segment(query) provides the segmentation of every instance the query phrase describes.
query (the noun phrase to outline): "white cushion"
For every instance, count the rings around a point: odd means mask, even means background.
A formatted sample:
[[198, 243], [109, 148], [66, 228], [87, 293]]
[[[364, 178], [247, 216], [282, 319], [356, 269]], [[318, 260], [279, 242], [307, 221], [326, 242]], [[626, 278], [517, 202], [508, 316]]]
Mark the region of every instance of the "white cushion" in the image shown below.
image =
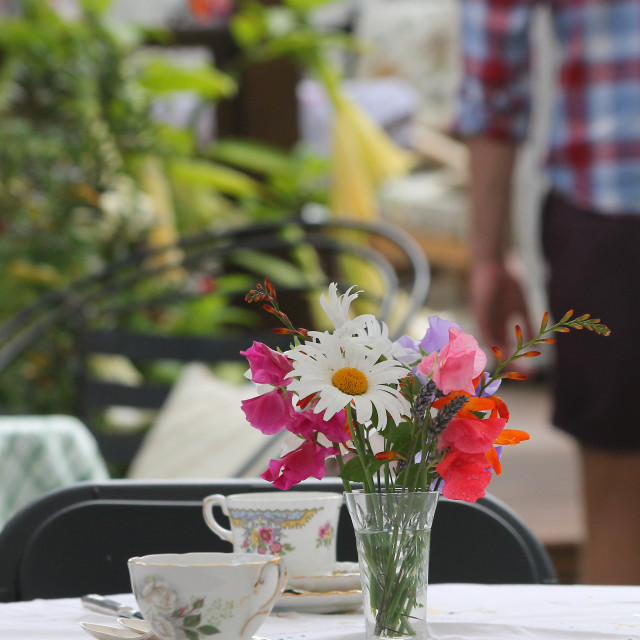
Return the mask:
[[136, 479], [151, 478], [169, 479], [174, 478], [211, 478], [244, 476], [257, 477], [264, 471], [270, 458], [279, 457], [282, 438], [264, 435], [249, 425], [241, 409], [241, 400], [252, 397], [256, 393], [254, 384], [234, 385], [215, 377], [204, 363], [191, 363], [186, 366], [156, 418], [129, 470], [128, 477]]

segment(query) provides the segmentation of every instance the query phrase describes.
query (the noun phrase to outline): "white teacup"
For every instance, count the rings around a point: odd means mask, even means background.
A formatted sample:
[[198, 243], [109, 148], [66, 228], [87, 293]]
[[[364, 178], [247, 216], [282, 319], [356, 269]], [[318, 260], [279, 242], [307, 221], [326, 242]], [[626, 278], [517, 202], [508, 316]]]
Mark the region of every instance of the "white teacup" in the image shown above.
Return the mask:
[[[336, 546], [337, 526], [343, 499], [342, 494], [326, 492], [288, 491], [269, 491], [258, 493], [235, 494], [227, 496], [215, 494], [204, 498], [203, 511], [205, 522], [219, 537], [233, 543], [233, 551], [273, 555], [283, 557], [290, 578], [313, 575], [323, 575], [333, 571], [336, 563]], [[226, 529], [215, 519], [213, 509], [217, 504], [229, 518], [232, 529]]]
[[128, 564], [133, 592], [142, 614], [160, 640], [173, 640], [180, 637], [204, 638], [215, 635], [226, 640], [248, 640], [258, 629], [280, 595], [286, 583], [286, 571], [280, 565], [280, 558], [255, 554], [219, 553], [188, 553], [184, 554], [158, 554], [130, 558]]

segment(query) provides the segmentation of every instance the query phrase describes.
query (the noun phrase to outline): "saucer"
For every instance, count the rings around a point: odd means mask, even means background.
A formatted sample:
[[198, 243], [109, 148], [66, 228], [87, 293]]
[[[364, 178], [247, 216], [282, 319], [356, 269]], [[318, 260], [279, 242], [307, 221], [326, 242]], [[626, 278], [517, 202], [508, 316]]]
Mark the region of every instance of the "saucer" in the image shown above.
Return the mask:
[[80, 626], [87, 632], [93, 636], [98, 640], [135, 640], [141, 636], [140, 632], [125, 628], [120, 628], [101, 624], [97, 624], [86, 622], [79, 622]]
[[331, 572], [314, 575], [300, 576], [290, 576], [287, 581], [287, 588], [308, 592], [319, 593], [323, 593], [335, 591], [344, 592], [361, 589], [359, 566], [357, 562], [337, 562]]
[[274, 610], [283, 611], [282, 610], [323, 614], [324, 613], [337, 613], [355, 610], [362, 606], [362, 592], [359, 588], [354, 590], [342, 591], [315, 592], [309, 591], [284, 591], [275, 604]]

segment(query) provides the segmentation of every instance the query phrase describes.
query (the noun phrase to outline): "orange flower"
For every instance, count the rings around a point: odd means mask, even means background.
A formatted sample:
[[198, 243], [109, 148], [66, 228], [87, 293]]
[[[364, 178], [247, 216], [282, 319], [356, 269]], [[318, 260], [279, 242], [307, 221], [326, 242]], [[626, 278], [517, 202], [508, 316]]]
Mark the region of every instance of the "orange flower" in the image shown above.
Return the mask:
[[488, 451], [486, 453], [489, 465], [497, 475], [501, 474], [502, 468], [500, 460], [497, 452], [495, 446], [514, 445], [529, 439], [530, 437], [528, 433], [520, 430], [508, 429], [503, 429], [503, 430], [494, 442], [494, 446]]

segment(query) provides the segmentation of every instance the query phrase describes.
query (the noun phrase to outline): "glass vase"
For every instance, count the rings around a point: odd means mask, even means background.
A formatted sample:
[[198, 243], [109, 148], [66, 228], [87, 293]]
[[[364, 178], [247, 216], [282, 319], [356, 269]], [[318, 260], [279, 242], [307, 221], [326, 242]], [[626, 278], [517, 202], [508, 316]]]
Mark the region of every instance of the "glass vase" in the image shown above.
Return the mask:
[[435, 492], [412, 492], [368, 493], [356, 491], [346, 494], [346, 502], [355, 529], [361, 577], [367, 640], [410, 638], [428, 639], [427, 624], [427, 599], [429, 556], [431, 528], [439, 494]]

